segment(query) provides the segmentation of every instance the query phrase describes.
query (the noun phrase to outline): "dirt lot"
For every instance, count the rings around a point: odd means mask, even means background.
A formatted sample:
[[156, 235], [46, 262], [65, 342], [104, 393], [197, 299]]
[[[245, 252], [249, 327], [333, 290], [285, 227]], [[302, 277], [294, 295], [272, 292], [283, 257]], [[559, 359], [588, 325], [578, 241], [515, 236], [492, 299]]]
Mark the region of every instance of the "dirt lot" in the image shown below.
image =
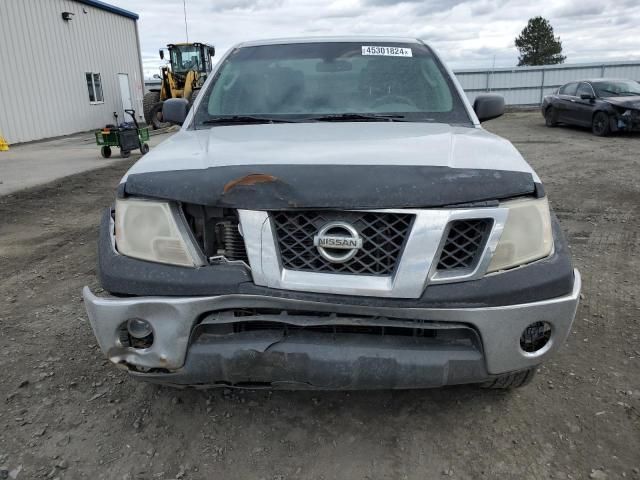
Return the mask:
[[428, 391], [321, 393], [210, 390], [206, 391], [176, 390], [135, 382], [102, 358], [86, 318], [80, 294], [83, 285], [98, 287], [95, 275], [97, 226], [100, 210], [111, 203], [113, 189], [130, 162], [67, 178], [40, 188], [0, 198], [0, 464], [18, 478], [103, 479], [331, 479], [532, 478], [640, 478], [640, 289], [637, 272], [640, 268], [640, 135], [598, 139], [586, 131], [565, 128], [547, 129], [537, 113], [513, 113], [487, 124], [487, 128], [509, 138], [538, 171], [572, 246], [575, 262], [583, 276], [583, 297], [568, 345], [541, 370], [533, 385], [512, 393], [485, 391], [467, 386]]

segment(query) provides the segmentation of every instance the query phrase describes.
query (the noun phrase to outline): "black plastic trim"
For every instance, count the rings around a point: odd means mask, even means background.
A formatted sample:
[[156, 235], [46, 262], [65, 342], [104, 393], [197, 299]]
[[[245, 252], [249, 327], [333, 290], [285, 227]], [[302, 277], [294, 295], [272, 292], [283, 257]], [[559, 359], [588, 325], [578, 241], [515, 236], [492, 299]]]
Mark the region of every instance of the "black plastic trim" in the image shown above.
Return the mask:
[[126, 196], [125, 187], [125, 183], [120, 183], [116, 189], [116, 198], [121, 199], [125, 198]]
[[278, 331], [259, 331], [227, 335], [203, 335], [190, 345], [184, 367], [175, 372], [157, 373], [131, 373], [138, 379], [166, 384], [196, 386], [216, 386], [263, 387], [289, 389], [325, 389], [332, 390], [429, 388], [447, 385], [482, 382], [489, 379], [482, 351], [474, 345], [460, 345], [431, 341], [421, 341], [408, 337], [376, 337], [354, 334], [336, 334], [326, 335], [302, 331], [284, 336]]

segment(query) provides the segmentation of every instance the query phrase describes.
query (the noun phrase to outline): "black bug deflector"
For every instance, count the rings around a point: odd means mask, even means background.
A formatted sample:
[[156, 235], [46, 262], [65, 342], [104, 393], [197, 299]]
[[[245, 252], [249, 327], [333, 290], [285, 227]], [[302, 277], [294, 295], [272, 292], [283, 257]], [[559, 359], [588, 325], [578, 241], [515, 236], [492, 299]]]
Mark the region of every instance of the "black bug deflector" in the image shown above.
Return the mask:
[[302, 208], [350, 209], [439, 207], [458, 204], [504, 199], [536, 193], [537, 187], [531, 173], [514, 171], [456, 168], [437, 166], [359, 165], [283, 165], [246, 165], [214, 167], [205, 169], [142, 173], [130, 175], [118, 192], [122, 195], [133, 195], [165, 199], [209, 206], [260, 210]]

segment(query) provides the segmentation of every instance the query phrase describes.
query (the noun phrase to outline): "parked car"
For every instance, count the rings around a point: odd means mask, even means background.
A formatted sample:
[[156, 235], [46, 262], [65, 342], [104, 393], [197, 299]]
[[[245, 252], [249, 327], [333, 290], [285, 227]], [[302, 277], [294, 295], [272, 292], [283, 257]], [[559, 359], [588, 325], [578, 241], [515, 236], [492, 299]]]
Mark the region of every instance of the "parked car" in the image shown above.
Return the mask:
[[531, 380], [538, 365], [561, 347], [571, 329], [582, 283], [538, 176], [509, 142], [482, 129], [479, 122], [502, 115], [505, 101], [499, 95], [478, 96], [471, 107], [454, 76], [430, 46], [414, 38], [348, 37], [324, 39], [294, 39], [243, 43], [232, 48], [207, 81], [190, 111], [185, 99], [171, 99], [164, 103], [163, 118], [183, 128], [135, 164], [118, 185], [114, 206], [103, 213], [99, 244], [99, 280], [109, 295], [97, 296], [85, 287], [83, 294], [90, 322], [105, 356], [140, 379], [172, 385], [338, 389], [415, 388], [474, 382], [497, 388], [519, 387]]
[[613, 132], [640, 131], [640, 84], [634, 80], [601, 79], [596, 79], [570, 82], [560, 87], [555, 94], [546, 96], [543, 100], [541, 111], [547, 126], [554, 127], [560, 123], [579, 126], [590, 127], [596, 136], [606, 136]]

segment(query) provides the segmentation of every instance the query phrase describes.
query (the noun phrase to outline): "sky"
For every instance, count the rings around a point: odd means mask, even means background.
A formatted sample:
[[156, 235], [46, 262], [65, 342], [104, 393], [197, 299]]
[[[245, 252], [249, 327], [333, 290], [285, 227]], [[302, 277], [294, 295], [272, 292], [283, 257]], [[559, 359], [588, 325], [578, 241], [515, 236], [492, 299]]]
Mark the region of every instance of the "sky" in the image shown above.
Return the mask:
[[[568, 63], [640, 59], [640, 0], [369, 0], [185, 0], [189, 40], [214, 44], [217, 59], [234, 44], [248, 40], [300, 36], [343, 35], [355, 34], [408, 36], [422, 38], [436, 49], [453, 69], [516, 66], [518, 54], [513, 40], [525, 26], [529, 18], [540, 15], [550, 20], [556, 35], [560, 37]], [[106, 0], [106, 2], [140, 14], [139, 27], [145, 76], [151, 77], [162, 64], [157, 51], [168, 43], [184, 42], [186, 38], [183, 5], [183, 0]]]

